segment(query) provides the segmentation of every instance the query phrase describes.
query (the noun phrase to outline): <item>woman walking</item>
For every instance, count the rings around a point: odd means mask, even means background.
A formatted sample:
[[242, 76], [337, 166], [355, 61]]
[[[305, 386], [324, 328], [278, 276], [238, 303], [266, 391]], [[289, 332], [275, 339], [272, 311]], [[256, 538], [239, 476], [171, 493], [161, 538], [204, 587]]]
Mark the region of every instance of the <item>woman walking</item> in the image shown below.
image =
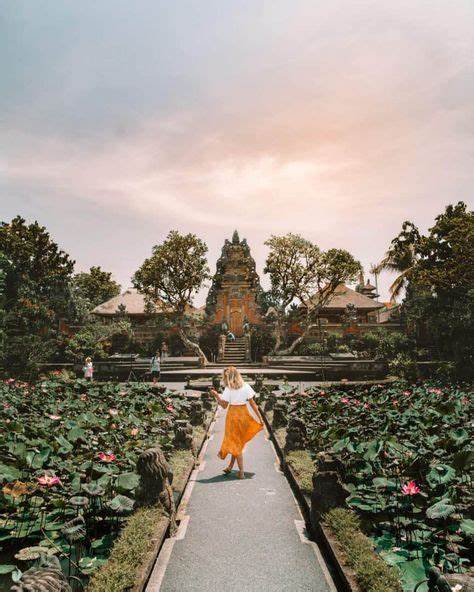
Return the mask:
[[[250, 385], [244, 382], [238, 370], [232, 365], [223, 371], [223, 381], [225, 388], [221, 397], [214, 388], [210, 391], [216, 399], [219, 405], [225, 409], [228, 408], [225, 425], [225, 435], [218, 456], [223, 460], [229, 453], [231, 457], [229, 465], [224, 469], [224, 473], [230, 474], [236, 460], [239, 468], [238, 478], [245, 479], [243, 456], [244, 447], [263, 427], [263, 421], [259, 410], [254, 400], [255, 392]], [[247, 402], [261, 422], [259, 423], [253, 418], [248, 409]]]

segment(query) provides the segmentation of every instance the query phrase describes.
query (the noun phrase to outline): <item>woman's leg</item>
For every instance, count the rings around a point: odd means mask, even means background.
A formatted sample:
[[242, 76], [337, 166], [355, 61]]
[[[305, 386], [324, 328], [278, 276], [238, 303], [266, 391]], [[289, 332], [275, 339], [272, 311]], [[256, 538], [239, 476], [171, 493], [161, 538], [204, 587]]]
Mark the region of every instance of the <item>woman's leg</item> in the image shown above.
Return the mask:
[[239, 478], [244, 478], [244, 470], [243, 455], [242, 453], [236, 457], [237, 463], [239, 468], [239, 472], [238, 474]]
[[229, 473], [232, 469], [234, 465], [236, 458], [235, 456], [231, 455], [231, 459], [228, 466], [224, 469], [224, 471], [225, 473]]

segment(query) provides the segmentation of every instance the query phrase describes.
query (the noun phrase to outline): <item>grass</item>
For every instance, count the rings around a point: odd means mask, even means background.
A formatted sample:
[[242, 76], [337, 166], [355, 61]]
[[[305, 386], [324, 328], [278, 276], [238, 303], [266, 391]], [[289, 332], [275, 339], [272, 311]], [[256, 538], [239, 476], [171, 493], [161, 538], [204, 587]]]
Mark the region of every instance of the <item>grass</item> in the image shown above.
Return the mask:
[[154, 546], [154, 539], [158, 530], [157, 526], [165, 518], [161, 508], [156, 507], [142, 508], [138, 510], [129, 518], [120, 536], [116, 541], [112, 549], [109, 560], [93, 575], [87, 587], [87, 592], [120, 592], [131, 589], [137, 581], [141, 569], [151, 558]]
[[174, 491], [181, 493], [186, 485], [187, 480], [190, 468], [193, 466], [195, 459], [192, 450], [174, 450], [168, 461], [173, 472], [173, 481], [172, 486]]
[[315, 468], [314, 463], [308, 450], [296, 450], [288, 452], [285, 456], [285, 459], [292, 470], [300, 488], [305, 495], [311, 495], [313, 489], [312, 478]]
[[347, 565], [354, 570], [361, 592], [401, 592], [402, 588], [397, 571], [388, 565], [375, 553], [373, 545], [369, 539], [361, 532], [359, 519], [353, 512], [342, 508], [335, 508], [327, 513], [324, 517], [326, 523], [336, 538]]

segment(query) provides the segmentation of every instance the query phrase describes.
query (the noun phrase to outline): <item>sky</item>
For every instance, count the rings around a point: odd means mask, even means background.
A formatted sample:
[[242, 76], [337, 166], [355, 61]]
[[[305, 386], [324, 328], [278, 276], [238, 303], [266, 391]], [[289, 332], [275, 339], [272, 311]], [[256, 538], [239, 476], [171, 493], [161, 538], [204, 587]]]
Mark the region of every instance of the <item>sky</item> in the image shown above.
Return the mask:
[[[157, 243], [163, 241], [170, 229], [195, 233], [207, 242], [212, 273], [223, 242], [236, 229], [247, 238], [260, 273], [267, 253], [263, 242], [272, 234], [298, 233], [324, 248], [347, 248], [366, 268], [379, 261], [404, 220], [413, 220], [424, 232], [447, 204], [462, 200], [471, 205], [474, 182], [474, 8], [473, 0], [225, 0], [167, 1], [93, 0], [1, 0], [0, 15], [0, 220], [8, 221], [18, 214], [45, 225], [57, 242], [75, 260], [77, 272], [96, 264], [111, 272], [124, 288], [131, 286], [130, 278]], [[381, 297], [387, 300], [390, 275], [379, 277]]]

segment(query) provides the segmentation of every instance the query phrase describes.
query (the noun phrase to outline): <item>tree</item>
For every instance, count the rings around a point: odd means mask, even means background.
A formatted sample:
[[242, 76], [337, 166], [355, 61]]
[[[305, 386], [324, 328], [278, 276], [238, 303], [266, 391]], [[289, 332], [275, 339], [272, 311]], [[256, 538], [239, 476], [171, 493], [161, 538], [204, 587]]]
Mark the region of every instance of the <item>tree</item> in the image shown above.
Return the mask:
[[0, 255], [7, 264], [2, 266], [4, 287], [3, 294], [5, 342], [2, 364], [9, 370], [14, 369], [20, 372], [34, 371], [39, 363], [45, 360], [55, 352], [58, 320], [68, 312], [68, 288], [74, 264], [67, 254], [59, 248], [45, 229], [36, 222], [28, 225], [23, 218], [18, 216], [9, 223], [4, 222], [0, 223]]
[[72, 283], [78, 294], [89, 301], [92, 308], [120, 294], [121, 286], [113, 280], [111, 272], [103, 271], [100, 266], [92, 266], [88, 272], [82, 272], [74, 275]]
[[74, 275], [70, 283], [69, 292], [69, 304], [68, 319], [70, 323], [84, 325], [82, 324], [93, 322], [91, 312], [94, 307], [120, 294], [120, 285], [112, 279], [112, 274], [101, 269], [100, 266], [92, 266], [89, 272], [82, 272]]
[[132, 278], [133, 284], [150, 302], [158, 306], [162, 303], [168, 306], [176, 321], [179, 335], [185, 346], [196, 352], [207, 365], [207, 359], [197, 342], [191, 340], [187, 333], [187, 313], [192, 302], [192, 298], [201, 288], [210, 276], [206, 256], [208, 250], [206, 244], [195, 235], [190, 233], [185, 235], [173, 230], [168, 235], [164, 242], [153, 247], [152, 256], [144, 261]]
[[[349, 252], [341, 249], [331, 249], [322, 252], [318, 246], [299, 235], [290, 233], [284, 236], [273, 236], [264, 243], [270, 248], [264, 271], [270, 275], [271, 287], [269, 300], [276, 303], [267, 310], [267, 316], [273, 314], [275, 325], [275, 344], [274, 351], [283, 355], [291, 353], [301, 343], [316, 324], [320, 310], [329, 302], [338, 286], [342, 283], [354, 280], [362, 267]], [[300, 335], [285, 349], [281, 349], [285, 341], [288, 312], [298, 306], [298, 316], [303, 329]]]
[[372, 269], [376, 276], [383, 270], [387, 270], [395, 272], [398, 274], [389, 289], [391, 296], [391, 300], [395, 301], [402, 291], [407, 285], [414, 270], [417, 259], [417, 249], [419, 245], [421, 237], [418, 229], [412, 222], [406, 221], [402, 224], [402, 229], [398, 236], [393, 239], [389, 248], [385, 256], [379, 264]]
[[393, 239], [382, 268], [397, 269], [403, 273], [395, 280], [393, 293], [394, 297], [402, 286], [406, 289], [403, 310], [409, 328], [415, 328], [418, 337], [429, 345], [434, 346], [442, 358], [455, 363], [460, 371], [465, 375], [473, 367], [474, 357], [473, 335], [474, 331], [474, 252], [472, 246], [474, 242], [474, 213], [468, 210], [466, 204], [459, 202], [455, 205], [448, 205], [443, 213], [436, 217], [434, 225], [429, 230], [427, 235], [421, 235], [412, 222], [405, 222], [399, 235]]

